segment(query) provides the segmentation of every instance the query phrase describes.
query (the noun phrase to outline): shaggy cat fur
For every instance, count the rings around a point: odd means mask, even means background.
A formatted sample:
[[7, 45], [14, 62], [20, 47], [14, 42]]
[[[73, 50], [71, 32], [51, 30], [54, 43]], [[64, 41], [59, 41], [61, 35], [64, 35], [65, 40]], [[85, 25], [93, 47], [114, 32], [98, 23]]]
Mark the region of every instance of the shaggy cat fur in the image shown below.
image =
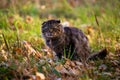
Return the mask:
[[[65, 54], [67, 58], [71, 58], [73, 60], [78, 60], [84, 62], [89, 59], [92, 59], [92, 55], [90, 58], [90, 49], [87, 37], [85, 35], [80, 29], [73, 27], [63, 27], [60, 22], [60, 20], [50, 20], [43, 22], [42, 27], [42, 34], [47, 46], [56, 53], [56, 54], [61, 60], [62, 56], [65, 56]], [[93, 55], [94, 57], [98, 56], [99, 58], [98, 54]]]

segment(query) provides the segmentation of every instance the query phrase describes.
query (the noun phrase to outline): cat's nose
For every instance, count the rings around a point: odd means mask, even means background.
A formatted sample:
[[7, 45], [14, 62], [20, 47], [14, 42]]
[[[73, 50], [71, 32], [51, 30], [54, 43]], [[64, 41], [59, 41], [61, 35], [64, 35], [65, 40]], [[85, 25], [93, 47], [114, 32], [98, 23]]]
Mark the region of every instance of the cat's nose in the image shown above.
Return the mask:
[[52, 37], [52, 35], [53, 34], [49, 33], [44, 34], [48, 37]]
[[54, 30], [50, 29], [50, 33], [51, 32]]

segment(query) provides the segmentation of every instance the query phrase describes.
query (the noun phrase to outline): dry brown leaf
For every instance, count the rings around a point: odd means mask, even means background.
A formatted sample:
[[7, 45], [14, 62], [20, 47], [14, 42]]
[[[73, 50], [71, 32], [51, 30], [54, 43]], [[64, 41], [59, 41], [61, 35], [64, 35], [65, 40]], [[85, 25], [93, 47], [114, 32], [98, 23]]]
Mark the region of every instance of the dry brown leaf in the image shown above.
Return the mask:
[[80, 61], [75, 61], [76, 65], [80, 66], [84, 66], [83, 63], [79, 62]]
[[18, 47], [14, 48], [14, 51], [18, 54], [19, 54], [23, 51], [22, 50], [21, 48], [16, 48]]
[[29, 76], [32, 77], [28, 80], [36, 80], [36, 76], [34, 75]]
[[117, 60], [112, 60], [111, 62], [113, 66], [119, 66], [119, 61]]
[[65, 74], [69, 74], [68, 70], [66, 68], [62, 67], [62, 70], [61, 68], [60, 73]]
[[25, 19], [26, 23], [32, 23], [33, 22], [33, 18], [30, 16], [26, 16], [26, 21]]
[[23, 75], [30, 75], [30, 73], [27, 69], [23, 69], [22, 73], [23, 71]]
[[59, 72], [63, 74], [69, 74], [69, 73], [64, 66], [60, 64], [61, 65], [56, 66], [55, 69]]
[[77, 69], [73, 68], [74, 69], [71, 69], [72, 74], [75, 75], [79, 75], [80, 73], [81, 72]]
[[37, 72], [36, 73], [36, 80], [45, 80], [45, 75], [43, 73]]
[[104, 72], [103, 74], [108, 76], [112, 76], [112, 73], [108, 72]]
[[75, 62], [71, 61], [70, 63], [72, 67], [75, 67], [75, 65], [76, 67]]
[[36, 52], [31, 46], [30, 43], [26, 42], [28, 41], [23, 41], [23, 45], [25, 46], [26, 50], [28, 50], [29, 55], [33, 53], [34, 56]]
[[63, 65], [61, 64], [58, 65], [54, 68], [59, 71], [62, 69]]
[[54, 80], [62, 80], [62, 78], [57, 78]]
[[70, 65], [71, 60], [67, 59], [66, 60], [65, 66], [66, 65]]

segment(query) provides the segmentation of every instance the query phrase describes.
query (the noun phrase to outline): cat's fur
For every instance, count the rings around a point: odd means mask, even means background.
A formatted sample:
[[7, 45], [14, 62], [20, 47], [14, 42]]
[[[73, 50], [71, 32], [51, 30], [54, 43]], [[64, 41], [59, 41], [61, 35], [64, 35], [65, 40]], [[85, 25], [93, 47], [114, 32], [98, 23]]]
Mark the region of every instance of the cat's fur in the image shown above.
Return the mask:
[[[50, 20], [43, 22], [42, 27], [42, 34], [45, 40], [47, 46], [56, 53], [59, 58], [62, 58], [62, 56], [66, 55], [66, 57], [70, 58], [70, 56], [73, 60], [86, 61], [89, 57], [90, 53], [90, 49], [87, 37], [85, 35], [80, 29], [73, 27], [63, 27], [60, 22], [60, 20]], [[90, 58], [91, 60], [91, 57]]]

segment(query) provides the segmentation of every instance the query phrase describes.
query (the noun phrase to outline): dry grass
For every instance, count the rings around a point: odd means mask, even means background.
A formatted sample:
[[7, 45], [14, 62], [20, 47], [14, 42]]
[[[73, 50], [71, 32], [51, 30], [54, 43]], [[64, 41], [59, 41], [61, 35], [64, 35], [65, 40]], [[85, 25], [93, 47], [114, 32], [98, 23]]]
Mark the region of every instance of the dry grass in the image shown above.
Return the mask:
[[[50, 2], [40, 0], [41, 4], [40, 6], [37, 2], [38, 0], [32, 1], [21, 0], [21, 3], [16, 0], [15, 1], [17, 2], [10, 2], [8, 6], [4, 5], [9, 2], [3, 2], [7, 0], [1, 0], [3, 4], [0, 10], [0, 79], [5, 80], [14, 80], [12, 79], [19, 80], [31, 79], [34, 80], [46, 80], [54, 80], [60, 80], [58, 79], [66, 80], [70, 79], [71, 80], [101, 80], [120, 79], [120, 35], [120, 25], [120, 21], [119, 16], [120, 18], [119, 9], [120, 3], [118, 0], [114, 1], [110, 0], [109, 2], [102, 1], [90, 2], [91, 3], [84, 1], [80, 4], [77, 4], [71, 1], [69, 5], [66, 1], [62, 0], [58, 2], [57, 0], [56, 1], [50, 0]], [[54, 19], [61, 19], [63, 23], [69, 23], [69, 25], [78, 27], [79, 28], [83, 30], [88, 37], [90, 42], [91, 50], [92, 52], [97, 51], [101, 49], [106, 47], [109, 53], [109, 55], [104, 59], [106, 60], [91, 61], [90, 60], [89, 65], [85, 66], [81, 63], [77, 61], [71, 61], [68, 59], [58, 60], [54, 57], [53, 52], [52, 52], [45, 46], [44, 41], [41, 35], [41, 29], [40, 31], [41, 23], [45, 20], [50, 19]], [[47, 3], [51, 3], [53, 5], [51, 5]], [[24, 4], [22, 6], [22, 3], [26, 3]], [[15, 5], [18, 4], [20, 5]]]

